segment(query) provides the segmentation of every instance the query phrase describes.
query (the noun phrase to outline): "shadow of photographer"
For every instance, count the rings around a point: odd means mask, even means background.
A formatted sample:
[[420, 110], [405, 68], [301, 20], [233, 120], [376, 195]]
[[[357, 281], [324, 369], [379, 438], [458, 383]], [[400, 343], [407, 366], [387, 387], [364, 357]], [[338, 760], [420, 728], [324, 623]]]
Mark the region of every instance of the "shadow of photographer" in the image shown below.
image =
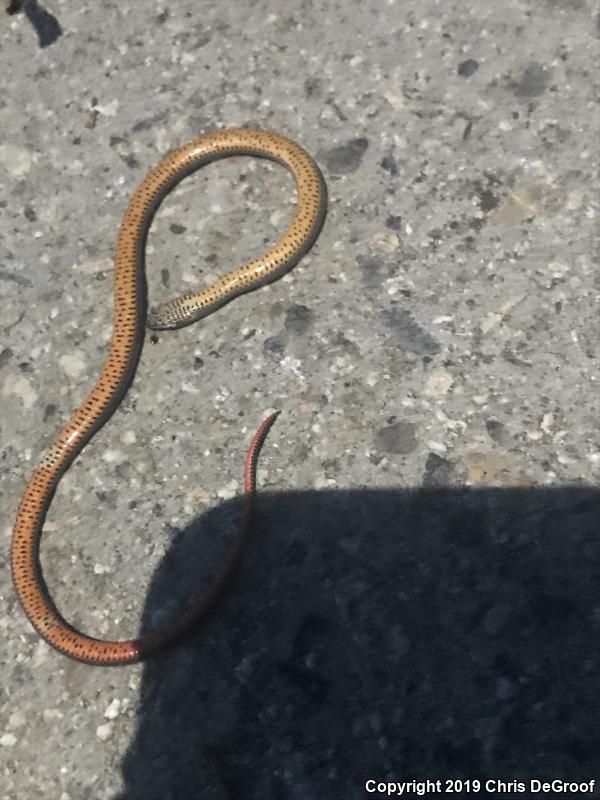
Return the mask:
[[[123, 761], [126, 800], [161, 798], [364, 798], [366, 779], [487, 778], [588, 780], [600, 769], [600, 738], [596, 727], [600, 676], [596, 637], [599, 627], [600, 493], [592, 487], [555, 488], [368, 490], [259, 494], [256, 522], [242, 567], [209, 619], [177, 647], [146, 663], [140, 700], [138, 732]], [[241, 503], [235, 501], [216, 508], [181, 532], [155, 574], [145, 609], [144, 629], [152, 628], [165, 613], [176, 613], [175, 596], [183, 607], [198, 593], [198, 565], [216, 557], [213, 546], [235, 529]]]

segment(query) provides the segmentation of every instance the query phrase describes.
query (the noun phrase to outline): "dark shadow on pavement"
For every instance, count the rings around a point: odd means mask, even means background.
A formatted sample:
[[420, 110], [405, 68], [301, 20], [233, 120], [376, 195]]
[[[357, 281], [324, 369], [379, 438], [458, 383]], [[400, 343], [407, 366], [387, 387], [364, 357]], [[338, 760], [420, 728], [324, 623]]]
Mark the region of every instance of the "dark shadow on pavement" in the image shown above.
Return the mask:
[[37, 0], [20, 0], [17, 2], [12, 2], [8, 9], [10, 14], [22, 10], [25, 15], [37, 34], [39, 47], [43, 49], [55, 43], [63, 33], [62, 27], [56, 17], [37, 2]]
[[[216, 611], [185, 642], [146, 664], [140, 701], [138, 732], [123, 761], [127, 800], [310, 798], [366, 798], [365, 780], [473, 778], [590, 780], [600, 774], [600, 651], [600, 494], [596, 489], [576, 486], [551, 489], [433, 489], [398, 491], [360, 490], [259, 495], [256, 522], [244, 563]], [[150, 628], [203, 587], [238, 523], [240, 504], [232, 501], [212, 511], [175, 537], [173, 549], [156, 571], [143, 624]]]

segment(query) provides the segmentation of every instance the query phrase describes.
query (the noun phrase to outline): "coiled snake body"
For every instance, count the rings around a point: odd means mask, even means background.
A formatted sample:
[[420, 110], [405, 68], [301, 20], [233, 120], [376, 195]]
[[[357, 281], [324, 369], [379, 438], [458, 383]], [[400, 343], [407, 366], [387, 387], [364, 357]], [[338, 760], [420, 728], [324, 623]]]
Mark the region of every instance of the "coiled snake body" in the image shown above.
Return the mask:
[[[96, 385], [56, 437], [29, 480], [17, 514], [12, 543], [12, 570], [15, 587], [27, 617], [40, 635], [57, 650], [81, 662], [104, 665], [133, 663], [149, 656], [171, 643], [205, 614], [239, 560], [250, 524], [255, 485], [256, 458], [276, 414], [263, 421], [249, 446], [245, 470], [245, 501], [240, 530], [221, 568], [203, 596], [187, 612], [165, 628], [136, 639], [120, 641], [101, 641], [79, 632], [62, 617], [48, 593], [39, 565], [39, 544], [45, 517], [60, 477], [99, 428], [110, 418], [125, 394], [134, 377], [142, 347], [145, 325], [153, 329], [179, 328], [208, 315], [237, 296], [272, 281], [291, 269], [313, 244], [325, 219], [326, 199], [325, 183], [315, 162], [299, 145], [277, 134], [247, 129], [227, 129], [205, 135], [172, 152], [150, 171], [133, 196], [122, 220], [115, 259], [114, 328], [108, 356]], [[147, 314], [144, 255], [146, 236], [150, 223], [162, 199], [181, 179], [205, 164], [232, 155], [251, 155], [276, 161], [286, 166], [295, 178], [298, 198], [296, 213], [285, 235], [266, 254], [233, 270], [196, 294], [187, 294]]]

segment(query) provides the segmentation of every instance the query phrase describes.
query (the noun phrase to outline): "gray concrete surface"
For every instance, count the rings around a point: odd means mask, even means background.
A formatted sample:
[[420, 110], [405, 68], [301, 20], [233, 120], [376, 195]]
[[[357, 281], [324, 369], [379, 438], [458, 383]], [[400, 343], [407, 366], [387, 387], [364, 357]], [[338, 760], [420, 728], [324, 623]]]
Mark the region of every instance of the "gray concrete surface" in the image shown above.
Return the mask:
[[[600, 607], [597, 491], [600, 468], [598, 253], [599, 19], [595, 4], [581, 0], [286, 2], [48, 2], [0, 19], [0, 372], [1, 514], [0, 799], [366, 797], [362, 778], [599, 778], [597, 719]], [[42, 552], [48, 583], [69, 620], [100, 637], [128, 635], [163, 618], [209, 577], [235, 527], [244, 448], [268, 408], [283, 410], [260, 461], [259, 480], [266, 494], [263, 524], [229, 600], [190, 643], [144, 667], [103, 670], [72, 663], [39, 641], [18, 607], [8, 572], [9, 539], [18, 501], [32, 467], [60, 424], [90, 388], [102, 364], [112, 322], [112, 255], [121, 214], [136, 183], [166, 151], [209, 129], [237, 125], [261, 126], [288, 134], [316, 155], [331, 194], [326, 225], [314, 249], [288, 277], [145, 349], [132, 393], [63, 480], [49, 514]], [[166, 299], [259, 252], [282, 231], [294, 208], [293, 183], [278, 166], [230, 159], [191, 176], [164, 202], [149, 236], [148, 271], [150, 298]]]

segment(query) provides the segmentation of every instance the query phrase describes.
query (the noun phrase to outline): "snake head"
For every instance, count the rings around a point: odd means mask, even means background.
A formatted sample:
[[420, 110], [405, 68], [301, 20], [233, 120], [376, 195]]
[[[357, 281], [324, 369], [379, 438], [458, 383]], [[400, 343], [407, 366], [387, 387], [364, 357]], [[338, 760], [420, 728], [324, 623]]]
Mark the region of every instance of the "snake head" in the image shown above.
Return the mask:
[[155, 308], [151, 308], [148, 312], [146, 322], [147, 327], [152, 330], [163, 330], [180, 328], [190, 324], [195, 321], [197, 317], [189, 309], [186, 295], [162, 304]]
[[151, 308], [147, 314], [146, 325], [150, 330], [161, 330], [182, 328], [209, 315], [215, 310], [232, 298], [225, 295], [221, 299], [209, 294], [208, 299], [202, 299], [203, 292], [193, 294], [188, 294], [162, 304], [156, 308]]
[[162, 305], [148, 310], [146, 321], [146, 327], [152, 330], [159, 330], [172, 329], [178, 327], [173, 322], [172, 316], [168, 312], [167, 306], [171, 304], [164, 304]]

